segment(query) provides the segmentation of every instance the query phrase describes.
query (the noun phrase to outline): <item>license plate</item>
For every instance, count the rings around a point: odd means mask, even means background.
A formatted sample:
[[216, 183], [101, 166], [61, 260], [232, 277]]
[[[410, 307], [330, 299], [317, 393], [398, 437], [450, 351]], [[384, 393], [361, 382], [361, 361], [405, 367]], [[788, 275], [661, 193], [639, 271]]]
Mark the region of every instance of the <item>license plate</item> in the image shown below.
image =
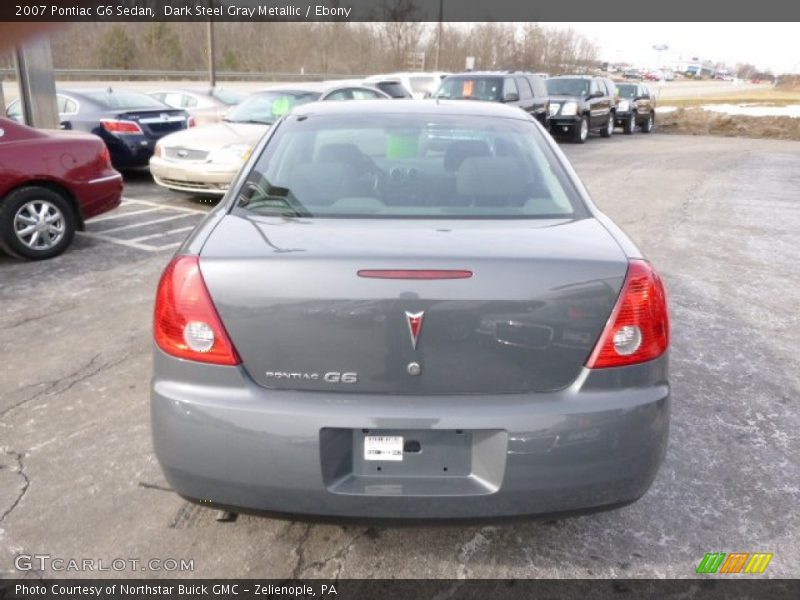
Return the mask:
[[373, 461], [403, 461], [403, 446], [404, 444], [402, 436], [366, 436], [364, 439], [364, 460]]

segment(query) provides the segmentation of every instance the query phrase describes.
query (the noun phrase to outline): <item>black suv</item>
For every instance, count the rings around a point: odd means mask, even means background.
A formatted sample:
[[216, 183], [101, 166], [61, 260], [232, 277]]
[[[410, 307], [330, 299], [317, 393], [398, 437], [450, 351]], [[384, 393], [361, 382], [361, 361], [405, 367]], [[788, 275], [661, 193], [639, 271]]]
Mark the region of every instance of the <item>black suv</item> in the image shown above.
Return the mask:
[[609, 79], [598, 77], [576, 75], [553, 77], [545, 80], [550, 99], [550, 125], [552, 133], [568, 133], [575, 143], [585, 143], [590, 130], [597, 130], [604, 137], [610, 137], [613, 133], [615, 125], [615, 116], [617, 103], [616, 84]]
[[655, 96], [647, 86], [640, 83], [617, 83], [617, 92], [619, 99], [616, 112], [616, 124], [622, 128], [626, 134], [633, 134], [638, 126], [645, 133], [650, 133], [654, 130], [656, 102]]
[[443, 80], [434, 97], [442, 99], [465, 99], [500, 102], [519, 107], [532, 115], [547, 128], [549, 117], [549, 100], [545, 80], [536, 74], [519, 71], [485, 71], [483, 72], [472, 72], [450, 75]]

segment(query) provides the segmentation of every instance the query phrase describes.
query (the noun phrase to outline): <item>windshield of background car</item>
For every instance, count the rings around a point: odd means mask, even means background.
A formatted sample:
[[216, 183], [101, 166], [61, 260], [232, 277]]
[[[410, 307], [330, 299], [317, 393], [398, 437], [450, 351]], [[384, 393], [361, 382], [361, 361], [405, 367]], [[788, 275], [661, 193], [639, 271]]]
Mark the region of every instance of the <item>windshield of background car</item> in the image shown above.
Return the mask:
[[617, 93], [620, 97], [629, 98], [633, 98], [636, 94], [637, 86], [630, 84], [618, 84], [617, 87]]
[[227, 115], [225, 120], [233, 122], [255, 123], [272, 124], [296, 106], [317, 100], [321, 94], [317, 92], [269, 92], [252, 95], [233, 108]]
[[589, 91], [589, 80], [584, 79], [556, 78], [551, 78], [545, 81], [549, 95], [577, 96], [584, 97], [588, 95]]
[[377, 82], [376, 86], [383, 91], [394, 98], [405, 98], [409, 97], [409, 93], [403, 85], [399, 82]]
[[291, 115], [280, 123], [237, 193], [237, 211], [267, 216], [339, 218], [466, 218], [481, 219], [504, 218], [573, 218], [587, 213], [573, 186], [540, 131], [529, 120], [470, 116], [380, 114], [372, 116], [363, 113], [356, 115]]
[[245, 93], [231, 90], [221, 89], [216, 89], [212, 92], [212, 96], [224, 104], [232, 106], [241, 102], [248, 96]]
[[471, 77], [469, 78], [448, 78], [444, 80], [436, 94], [436, 98], [449, 99], [468, 99], [490, 101], [498, 101], [502, 99], [503, 83], [503, 78], [495, 77]]
[[415, 93], [429, 93], [431, 94], [436, 91], [436, 87], [439, 81], [433, 77], [409, 76], [409, 82], [411, 87], [411, 91]]
[[146, 94], [133, 92], [100, 92], [98, 93], [87, 93], [85, 95], [106, 109], [115, 110], [144, 109], [164, 109], [169, 108], [160, 101]]

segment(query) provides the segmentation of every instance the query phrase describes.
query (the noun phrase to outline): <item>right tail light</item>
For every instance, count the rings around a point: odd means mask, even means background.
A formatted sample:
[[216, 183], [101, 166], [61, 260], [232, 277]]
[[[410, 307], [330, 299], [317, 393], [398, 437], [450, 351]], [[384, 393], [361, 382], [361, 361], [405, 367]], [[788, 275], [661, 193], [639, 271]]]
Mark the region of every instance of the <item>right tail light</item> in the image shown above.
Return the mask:
[[643, 260], [630, 260], [626, 277], [618, 299], [604, 330], [586, 364], [588, 368], [596, 369], [623, 366], [649, 361], [662, 355], [669, 347], [669, 320], [666, 293], [662, 280], [650, 264]]

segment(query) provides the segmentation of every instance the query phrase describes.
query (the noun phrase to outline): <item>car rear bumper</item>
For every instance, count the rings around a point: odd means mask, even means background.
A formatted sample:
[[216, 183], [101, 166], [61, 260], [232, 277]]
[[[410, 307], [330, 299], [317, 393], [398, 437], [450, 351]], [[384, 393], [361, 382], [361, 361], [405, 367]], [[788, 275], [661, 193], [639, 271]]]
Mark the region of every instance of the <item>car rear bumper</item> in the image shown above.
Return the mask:
[[[170, 484], [178, 494], [210, 506], [234, 507], [238, 510], [323, 519], [433, 520], [517, 517], [542, 517], [555, 514], [589, 512], [631, 503], [647, 492], [662, 461], [667, 443], [670, 405], [666, 356], [638, 366], [583, 372], [572, 386], [556, 393], [483, 396], [390, 396], [274, 391], [256, 385], [242, 368], [210, 366], [172, 358], [156, 349], [151, 408], [155, 452]], [[422, 453], [403, 455], [403, 463], [362, 460], [364, 430], [371, 435], [398, 435], [422, 441]]]
[[154, 156], [150, 160], [150, 171], [156, 183], [166, 188], [179, 191], [220, 195], [224, 195], [233, 180], [239, 171], [240, 165], [215, 165], [211, 163], [189, 162], [166, 160], [160, 157]]
[[121, 174], [110, 169], [91, 180], [76, 184], [74, 192], [80, 206], [81, 216], [83, 220], [89, 219], [109, 211], [119, 206], [122, 198], [123, 188], [123, 180]]

